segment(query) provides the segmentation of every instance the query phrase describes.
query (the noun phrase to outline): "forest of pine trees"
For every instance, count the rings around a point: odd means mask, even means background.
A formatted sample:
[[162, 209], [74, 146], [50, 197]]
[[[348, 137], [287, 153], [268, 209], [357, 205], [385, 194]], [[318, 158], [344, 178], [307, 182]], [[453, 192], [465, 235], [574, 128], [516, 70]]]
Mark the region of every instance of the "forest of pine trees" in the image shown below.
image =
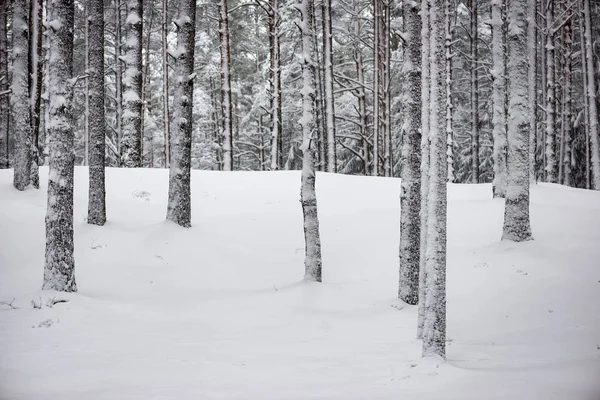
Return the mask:
[[14, 188], [39, 187], [38, 166], [49, 166], [44, 288], [76, 292], [73, 235], [73, 177], [75, 165], [89, 166], [88, 224], [102, 225], [111, 218], [105, 203], [105, 167], [169, 168], [168, 219], [183, 227], [191, 226], [191, 169], [231, 171], [301, 170], [301, 203], [304, 219], [306, 280], [322, 281], [322, 266], [316, 186], [317, 171], [401, 178], [400, 267], [398, 298], [409, 304], [419, 304], [418, 336], [423, 339], [423, 354], [446, 355], [446, 263], [447, 183], [493, 183], [491, 196], [505, 198], [503, 239], [521, 242], [533, 239], [529, 217], [529, 187], [540, 181], [600, 191], [599, 83], [600, 79], [600, 3], [592, 0], [423, 0], [419, 1], [309, 0], [223, 0], [199, 3], [193, 0], [14, 0], [0, 4], [0, 168], [14, 168]]

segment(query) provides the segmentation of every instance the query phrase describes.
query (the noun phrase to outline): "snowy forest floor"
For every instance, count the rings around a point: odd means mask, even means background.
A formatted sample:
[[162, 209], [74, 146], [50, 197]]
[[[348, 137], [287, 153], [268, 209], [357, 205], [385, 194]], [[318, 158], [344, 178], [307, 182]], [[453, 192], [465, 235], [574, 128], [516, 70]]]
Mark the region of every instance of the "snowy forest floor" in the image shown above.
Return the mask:
[[[532, 225], [535, 241], [520, 244], [500, 241], [504, 200], [491, 198], [491, 185], [449, 185], [447, 363], [421, 359], [416, 333], [416, 306], [402, 307], [397, 301], [400, 180], [319, 174], [317, 181], [323, 252], [323, 284], [303, 283], [303, 238], [299, 172], [246, 173], [193, 171], [193, 227], [187, 230], [165, 221], [168, 170], [114, 169], [107, 170], [108, 222], [105, 227], [87, 226], [87, 169], [76, 168], [75, 199], [76, 295], [42, 291], [47, 168], [41, 169], [42, 189], [17, 192], [11, 185], [13, 171], [0, 171], [0, 298], [19, 309], [0, 304], [0, 399], [126, 399], [342, 399], [346, 400], [383, 399], [600, 399], [600, 193], [544, 184], [532, 188]], [[53, 297], [70, 301], [49, 307], [45, 303]], [[34, 310], [32, 300], [43, 306]]]

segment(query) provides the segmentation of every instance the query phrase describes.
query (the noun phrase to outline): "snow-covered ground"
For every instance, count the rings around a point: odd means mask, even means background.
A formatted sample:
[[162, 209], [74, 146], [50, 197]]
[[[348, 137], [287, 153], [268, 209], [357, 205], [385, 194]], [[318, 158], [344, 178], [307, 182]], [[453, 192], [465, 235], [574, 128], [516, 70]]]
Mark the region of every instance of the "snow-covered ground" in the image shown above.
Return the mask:
[[[107, 170], [108, 222], [104, 228], [85, 224], [87, 204], [87, 169], [77, 167], [75, 196], [76, 276], [79, 293], [69, 294], [41, 291], [44, 254], [44, 225], [47, 169], [42, 169], [42, 189], [18, 192], [11, 187], [12, 171], [0, 171], [0, 300], [12, 302], [16, 309], [0, 304], [0, 399], [59, 400], [200, 399], [304, 400], [309, 399], [486, 399], [600, 399], [600, 193], [543, 184], [532, 189], [532, 225], [535, 241], [519, 244], [500, 241], [504, 201], [492, 198], [490, 185], [450, 185], [449, 190], [448, 326], [447, 363], [420, 359], [420, 342], [416, 340], [416, 307], [399, 305], [396, 300], [399, 226], [399, 180], [319, 174], [317, 181], [323, 252], [323, 284], [303, 282], [303, 237], [298, 172], [249, 173], [193, 172], [193, 227], [187, 230], [165, 221], [168, 171], [164, 170]], [[49, 307], [45, 303], [53, 297], [70, 301]], [[33, 309], [31, 300], [42, 304], [42, 309]]]

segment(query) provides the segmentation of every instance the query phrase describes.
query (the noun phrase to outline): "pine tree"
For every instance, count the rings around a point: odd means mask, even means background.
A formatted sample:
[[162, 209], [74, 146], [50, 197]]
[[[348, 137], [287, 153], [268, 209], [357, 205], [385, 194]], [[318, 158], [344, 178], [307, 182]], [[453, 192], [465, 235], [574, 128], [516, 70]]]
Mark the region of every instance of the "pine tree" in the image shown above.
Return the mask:
[[221, 98], [222, 124], [222, 134], [223, 170], [228, 171], [233, 171], [233, 143], [232, 120], [233, 115], [231, 91], [231, 72], [230, 49], [230, 38], [228, 8], [228, 0], [219, 0], [219, 26], [221, 73]]
[[9, 168], [9, 123], [10, 117], [8, 88], [9, 90], [8, 79], [8, 52], [7, 25], [8, 1], [1, 1], [0, 4], [0, 169], [4, 169]]
[[167, 214], [167, 219], [172, 221], [183, 227], [191, 227], [191, 190], [190, 186], [192, 127], [193, 89], [193, 81], [195, 77], [194, 68], [195, 26], [195, 0], [181, 0], [179, 7], [179, 16], [174, 22], [178, 29], [178, 40], [176, 54], [176, 81], [173, 111], [173, 126], [171, 140], [171, 151], [172, 155], [170, 167], [169, 184], [169, 198]]
[[49, 137], [49, 162], [48, 199], [46, 219], [46, 245], [43, 289], [71, 292], [77, 291], [74, 272], [73, 211], [73, 184], [74, 167], [73, 144], [73, 122], [72, 105], [73, 89], [72, 85], [74, 8], [73, 0], [49, 0], [47, 4], [47, 20], [49, 48], [48, 77], [49, 107], [49, 125], [46, 130]]
[[88, 73], [88, 93], [89, 115], [88, 121], [89, 143], [89, 184], [88, 223], [96, 225], [102, 225], [106, 222], [105, 183], [105, 123], [104, 94], [104, 13], [103, 0], [90, 0], [88, 4], [88, 58], [89, 62]]
[[299, 0], [297, 5], [300, 15], [299, 25], [301, 34], [302, 46], [302, 58], [301, 56], [303, 86], [302, 91], [302, 117], [299, 122], [302, 128], [302, 154], [301, 202], [303, 211], [305, 244], [305, 279], [321, 282], [322, 268], [321, 247], [317, 209], [317, 200], [315, 187], [316, 175], [314, 162], [315, 144], [318, 128], [315, 122], [316, 87], [315, 78], [315, 46], [313, 26], [314, 5], [313, 0]]
[[30, 119], [32, 132], [31, 149], [30, 178], [31, 183], [34, 188], [39, 189], [39, 149], [40, 123], [41, 95], [43, 74], [42, 51], [42, 32], [43, 4], [43, 0], [31, 0], [29, 12], [30, 17], [29, 39], [30, 43], [29, 66]]
[[493, 197], [505, 197], [506, 191], [506, 114], [506, 90], [505, 67], [505, 47], [503, 42], [504, 30], [504, 19], [502, 13], [502, 2], [499, 0], [492, 0], [492, 17], [491, 21], [492, 29], [493, 94], [493, 150], [494, 166]]
[[404, 36], [406, 47], [403, 68], [403, 89], [404, 95], [402, 100], [403, 108], [402, 113], [404, 121], [402, 128], [401, 175], [401, 193], [400, 198], [401, 212], [400, 235], [400, 274], [398, 295], [400, 299], [409, 304], [417, 304], [419, 299], [418, 295], [419, 279], [420, 234], [421, 180], [420, 174], [421, 154], [421, 35], [421, 20], [418, 3], [403, 2], [404, 26]]
[[[502, 239], [520, 242], [532, 239], [529, 216], [529, 138], [530, 130], [529, 119], [530, 111], [528, 105], [528, 78], [527, 33], [527, 0], [511, 0], [508, 7], [508, 32], [507, 36], [508, 54], [509, 98], [508, 121], [508, 182], [505, 206], [503, 234]], [[531, 18], [528, 23], [535, 23]]]
[[142, 31], [143, 0], [127, 0], [126, 36], [124, 61], [126, 69], [123, 78], [123, 102], [124, 106], [122, 120], [121, 159], [124, 167], [140, 167], [142, 155], [142, 76]]
[[14, 155], [14, 173], [13, 186], [19, 190], [23, 190], [31, 184], [32, 132], [30, 114], [29, 79], [28, 73], [29, 69], [28, 63], [29, 53], [29, 9], [27, 0], [15, 0], [12, 2], [13, 28], [12, 71], [11, 99], [12, 130], [15, 142]]

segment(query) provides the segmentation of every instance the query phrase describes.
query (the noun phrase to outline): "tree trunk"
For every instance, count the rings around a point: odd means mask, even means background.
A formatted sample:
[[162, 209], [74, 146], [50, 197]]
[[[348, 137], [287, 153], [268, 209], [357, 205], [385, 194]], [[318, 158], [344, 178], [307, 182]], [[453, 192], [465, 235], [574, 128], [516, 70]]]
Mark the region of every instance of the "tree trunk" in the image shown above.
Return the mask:
[[546, 140], [545, 144], [546, 168], [546, 181], [552, 183], [557, 183], [557, 166], [555, 150], [556, 134], [555, 99], [556, 99], [555, 86], [555, 46], [553, 29], [554, 6], [554, 2], [551, 0], [546, 9], [546, 37], [547, 41], [545, 46], [546, 52], [546, 75], [547, 95], [545, 107], [546, 109]]
[[88, 58], [89, 62], [88, 71], [88, 77], [89, 95], [88, 99], [89, 109], [88, 127], [89, 137], [89, 184], [88, 223], [101, 226], [106, 222], [105, 183], [105, 142], [106, 138], [105, 129], [104, 86], [104, 13], [103, 0], [90, 0], [88, 4], [89, 17], [88, 22]]
[[[9, 89], [8, 68], [8, 52], [7, 25], [8, 1], [2, 1], [0, 4], [0, 92], [5, 92]], [[4, 169], [9, 168], [9, 122], [10, 118], [9, 95], [0, 95], [0, 169]]]
[[123, 97], [124, 109], [122, 117], [122, 124], [121, 159], [124, 167], [141, 167], [142, 125], [142, 103], [141, 99], [142, 91], [142, 32], [143, 0], [127, 0], [127, 6], [125, 54], [124, 58], [126, 68], [123, 80], [124, 90]]
[[162, 57], [162, 94], [163, 116], [164, 141], [165, 145], [164, 151], [165, 167], [170, 168], [170, 128], [169, 105], [169, 87], [168, 52], [168, 44], [167, 40], [168, 24], [168, 0], [162, 0], [162, 30], [161, 35]]
[[54, 0], [47, 3], [49, 54], [48, 70], [49, 80], [49, 124], [47, 128], [50, 142], [49, 157], [48, 201], [46, 219], [46, 245], [43, 289], [70, 292], [77, 291], [74, 272], [73, 211], [74, 142], [73, 127], [73, 112], [72, 108], [73, 88], [71, 83], [73, 67], [73, 46], [74, 4], [73, 0]]
[[501, 0], [493, 0], [491, 13], [492, 37], [493, 89], [492, 98], [493, 96], [493, 154], [494, 170], [493, 189], [493, 197], [505, 197], [506, 193], [506, 112], [506, 96], [505, 61], [505, 47], [503, 42], [504, 30], [504, 20], [502, 14], [502, 4]]
[[324, 92], [325, 112], [327, 139], [327, 161], [325, 171], [333, 173], [337, 171], [336, 157], [335, 120], [334, 94], [333, 87], [333, 58], [332, 35], [331, 6], [331, 0], [322, 0], [323, 26], [323, 50], [324, 72]]
[[470, 0], [471, 22], [470, 32], [471, 34], [471, 55], [470, 53], [471, 61], [470, 69], [471, 79], [471, 131], [472, 149], [471, 153], [472, 159], [472, 183], [480, 183], [480, 163], [479, 156], [480, 150], [479, 127], [479, 99], [478, 46], [478, 9], [477, 4], [478, 0]]
[[272, 141], [271, 146], [271, 170], [278, 170], [282, 168], [283, 160], [282, 120], [281, 75], [280, 46], [279, 29], [280, 25], [279, 18], [279, 0], [270, 0], [270, 6], [268, 16], [269, 42], [270, 52], [270, 83], [271, 99], [270, 116], [271, 124], [270, 128]]
[[426, 268], [425, 295], [425, 317], [423, 329], [423, 343], [422, 352], [423, 356], [435, 355], [445, 358], [446, 324], [446, 240], [447, 202], [447, 172], [446, 153], [447, 139], [445, 134], [446, 114], [445, 65], [445, 4], [446, 0], [432, 0], [430, 13], [431, 31], [430, 41], [431, 61], [430, 71], [431, 77], [431, 95], [429, 104], [430, 112], [429, 134], [431, 139], [430, 151], [429, 186], [429, 193], [427, 201], [427, 226], [420, 229], [426, 229], [427, 241], [425, 268]]
[[228, 11], [228, 0], [219, 0], [219, 29], [221, 64], [221, 95], [222, 125], [223, 149], [223, 171], [233, 171], [233, 149], [232, 126], [232, 112], [230, 64], [230, 37]]
[[39, 189], [39, 160], [40, 114], [41, 100], [42, 80], [43, 76], [42, 72], [43, 68], [42, 57], [42, 30], [43, 4], [42, 0], [32, 0], [30, 4], [30, 49], [29, 60], [30, 82], [30, 121], [32, 125], [32, 133], [31, 154], [30, 177], [31, 183], [35, 189]]
[[379, 69], [381, 61], [380, 58], [379, 42], [381, 25], [380, 10], [380, 0], [373, 0], [374, 18], [374, 38], [373, 49], [374, 58], [373, 81], [373, 159], [372, 176], [379, 176], [379, 168], [380, 148], [379, 150], [380, 132], [379, 128], [380, 126], [380, 94]]
[[196, 75], [194, 71], [195, 25], [195, 0], [181, 0], [180, 5], [180, 14], [175, 22], [178, 27], [178, 38], [176, 64], [176, 83], [173, 108], [174, 112], [173, 119], [172, 141], [171, 146], [172, 156], [169, 179], [169, 197], [167, 215], [167, 219], [172, 221], [183, 227], [191, 227], [191, 189], [190, 185], [191, 175], [192, 112], [193, 108], [193, 81]]
[[572, 68], [573, 40], [572, 23], [570, 19], [564, 26], [564, 41], [565, 45], [564, 64], [564, 95], [563, 99], [564, 105], [564, 136], [563, 155], [561, 158], [561, 165], [563, 165], [563, 185], [571, 186], [571, 163], [572, 153], [571, 149], [572, 127], [572, 108], [573, 104], [572, 97]]
[[[529, 142], [530, 127], [529, 123], [530, 113], [528, 105], [528, 71], [527, 40], [526, 36], [527, 28], [527, 0], [512, 0], [508, 7], [508, 76], [512, 78], [509, 80], [508, 141], [508, 182], [505, 208], [502, 240], [520, 241], [532, 240], [529, 216]], [[530, 18], [530, 23], [535, 23]]]
[[121, 153], [121, 147], [123, 131], [123, 87], [121, 63], [122, 62], [121, 55], [121, 0], [115, 0], [115, 19], [114, 60], [115, 77], [116, 119], [117, 145], [118, 154], [117, 161], [118, 166], [122, 166]]
[[598, 114], [596, 98], [597, 83], [594, 76], [594, 71], [592, 45], [590, 0], [584, 0], [585, 34], [585, 51], [586, 59], [585, 72], [587, 76], [587, 92], [589, 111], [589, 127], [591, 154], [591, 165], [592, 169], [591, 178], [592, 188], [595, 190], [600, 190], [600, 142], [598, 124]]
[[429, 183], [430, 153], [430, 106], [429, 108], [430, 100], [431, 77], [430, 70], [431, 64], [430, 31], [431, 27], [430, 18], [430, 0], [421, 0], [421, 41], [422, 45], [421, 54], [421, 103], [423, 106], [421, 108], [421, 163], [420, 167], [421, 175], [421, 183], [420, 192], [421, 196], [420, 217], [419, 295], [418, 322], [417, 334], [417, 338], [423, 338], [423, 333], [426, 310], [425, 293], [425, 285], [427, 272], [425, 267], [426, 255], [426, 249], [428, 241], [427, 231], [428, 205]]
[[528, 28], [527, 39], [529, 71], [528, 74], [528, 84], [529, 92], [528, 92], [530, 116], [529, 163], [530, 172], [529, 176], [531, 185], [536, 182], [535, 166], [536, 152], [537, 122], [537, 33], [536, 26], [537, 4], [537, 0], [528, 0], [528, 8], [527, 12], [528, 18]]
[[315, 56], [313, 23], [314, 5], [313, 0], [299, 0], [297, 6], [301, 16], [300, 21], [300, 27], [302, 42], [302, 57], [301, 61], [303, 82], [302, 97], [302, 117], [299, 122], [302, 128], [302, 151], [303, 155], [302, 164], [301, 195], [301, 202], [303, 211], [305, 244], [305, 279], [321, 282], [322, 267], [321, 246], [317, 208], [317, 200], [315, 188], [316, 174], [314, 162], [315, 144], [317, 129], [315, 118], [316, 85], [315, 76]]
[[30, 176], [31, 172], [31, 160], [32, 134], [30, 114], [29, 79], [28, 73], [29, 41], [29, 9], [27, 0], [12, 0], [13, 34], [12, 63], [12, 92], [10, 97], [12, 120], [12, 130], [15, 142], [14, 153], [14, 173], [13, 186], [19, 190], [24, 190], [31, 182]]
[[446, 20], [445, 26], [446, 30], [446, 39], [445, 43], [446, 55], [446, 121], [447, 147], [447, 165], [448, 173], [447, 178], [448, 182], [454, 182], [454, 158], [453, 154], [454, 150], [453, 141], [453, 121], [452, 78], [452, 31], [453, 33], [450, 6], [450, 1], [446, 1], [446, 12], [445, 10]]

